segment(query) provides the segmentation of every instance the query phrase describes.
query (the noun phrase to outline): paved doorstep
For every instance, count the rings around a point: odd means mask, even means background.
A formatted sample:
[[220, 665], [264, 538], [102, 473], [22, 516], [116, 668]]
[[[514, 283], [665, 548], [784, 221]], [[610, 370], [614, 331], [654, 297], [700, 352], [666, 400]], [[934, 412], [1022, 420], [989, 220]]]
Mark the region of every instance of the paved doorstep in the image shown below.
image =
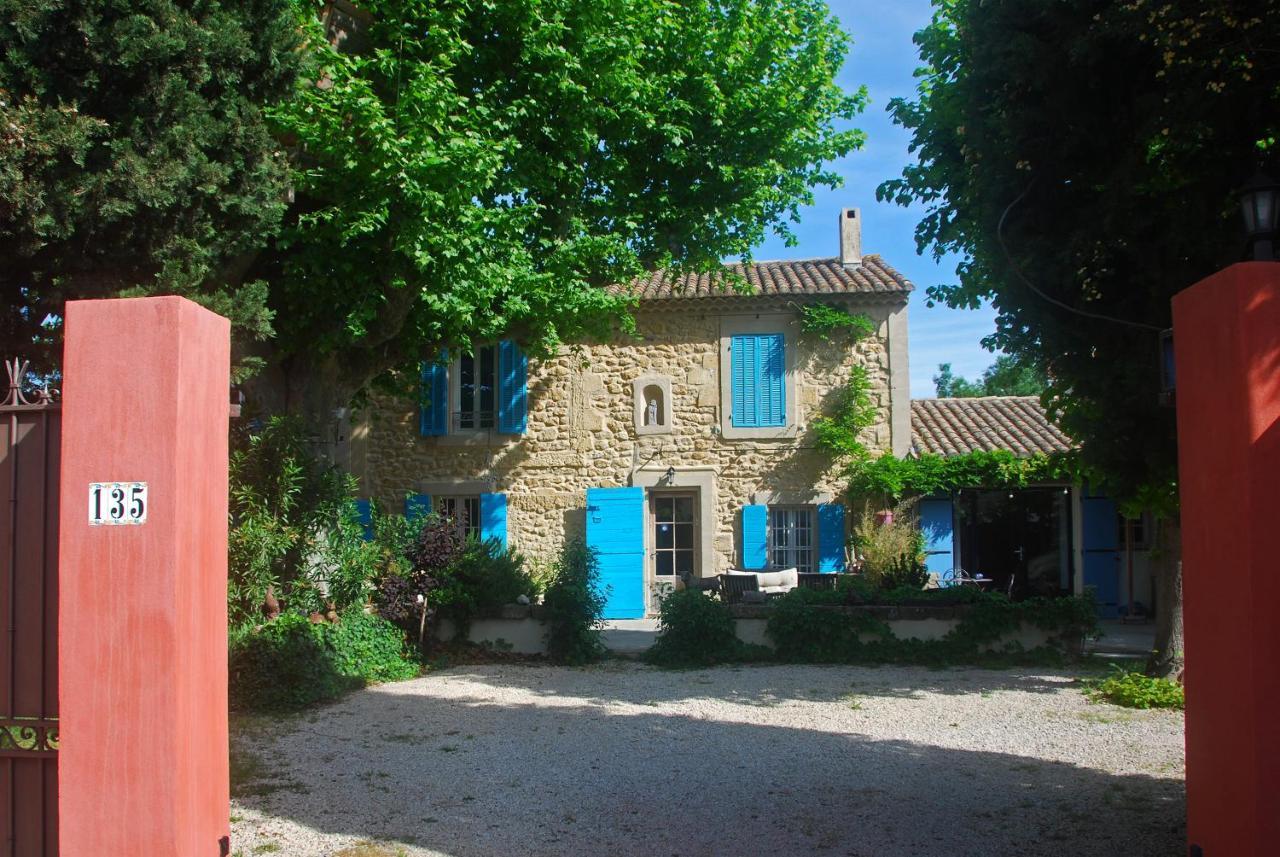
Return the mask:
[[888, 857], [895, 855], [1168, 855], [1182, 851], [1184, 810], [1182, 718], [1169, 712], [1137, 712], [1086, 702], [1069, 674], [1056, 672], [773, 666], [666, 672], [624, 661], [586, 669], [497, 665], [459, 668], [354, 694], [338, 703], [281, 721], [239, 720], [233, 739], [239, 776], [233, 807], [233, 851], [247, 857], [256, 853], [382, 857], [433, 855], [691, 855], [799, 853]]

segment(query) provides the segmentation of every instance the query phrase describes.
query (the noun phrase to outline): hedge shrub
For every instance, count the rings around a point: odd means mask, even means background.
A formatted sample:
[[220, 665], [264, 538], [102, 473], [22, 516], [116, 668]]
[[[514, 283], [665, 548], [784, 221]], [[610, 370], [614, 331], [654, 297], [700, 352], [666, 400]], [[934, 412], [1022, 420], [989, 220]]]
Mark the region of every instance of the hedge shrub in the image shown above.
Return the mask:
[[313, 623], [302, 615], [286, 613], [259, 627], [240, 629], [232, 634], [229, 655], [230, 700], [232, 708], [252, 710], [292, 710], [335, 697], [370, 683], [406, 679], [418, 675], [419, 665], [407, 657], [404, 632], [382, 618], [356, 609], [343, 615], [337, 623]]
[[544, 598], [547, 655], [551, 660], [572, 665], [580, 665], [601, 659], [607, 653], [600, 636], [601, 618], [605, 604], [605, 595], [600, 586], [597, 554], [579, 539], [567, 542], [556, 564], [553, 577], [547, 588]]
[[671, 667], [704, 666], [719, 663], [758, 659], [768, 656], [768, 652], [760, 647], [749, 646], [738, 639], [734, 619], [725, 603], [694, 590], [675, 591], [663, 598], [660, 607], [659, 634], [654, 644], [644, 654], [645, 660], [658, 665]]

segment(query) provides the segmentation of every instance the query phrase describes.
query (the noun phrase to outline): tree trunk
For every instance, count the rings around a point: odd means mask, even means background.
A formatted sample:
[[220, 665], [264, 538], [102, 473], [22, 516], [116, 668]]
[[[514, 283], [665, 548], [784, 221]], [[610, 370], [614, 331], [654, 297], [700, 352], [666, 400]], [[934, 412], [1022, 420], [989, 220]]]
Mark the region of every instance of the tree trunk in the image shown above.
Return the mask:
[[347, 456], [351, 401], [380, 374], [398, 365], [400, 356], [390, 348], [368, 349], [350, 347], [322, 355], [293, 354], [282, 357], [272, 353], [268, 342], [257, 349], [257, 354], [265, 359], [266, 365], [262, 372], [247, 381], [245, 387], [251, 411], [261, 416], [290, 415], [299, 418], [307, 428], [313, 440], [315, 454], [348, 470]]
[[1152, 675], [1171, 678], [1181, 681], [1184, 663], [1184, 649], [1182, 607], [1182, 567], [1180, 527], [1176, 520], [1157, 521], [1159, 536], [1157, 558], [1156, 598], [1157, 604], [1156, 629], [1154, 649], [1148, 661], [1147, 672]]

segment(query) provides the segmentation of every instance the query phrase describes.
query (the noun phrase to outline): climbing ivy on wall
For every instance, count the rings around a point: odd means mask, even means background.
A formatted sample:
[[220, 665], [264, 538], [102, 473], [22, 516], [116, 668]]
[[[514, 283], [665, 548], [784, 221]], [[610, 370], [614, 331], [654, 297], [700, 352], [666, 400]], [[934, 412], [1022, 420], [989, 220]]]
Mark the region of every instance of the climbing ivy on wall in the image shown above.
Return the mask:
[[829, 342], [841, 335], [851, 336], [856, 341], [871, 335], [875, 329], [875, 323], [865, 314], [853, 314], [842, 308], [823, 304], [808, 304], [799, 309], [802, 334], [815, 336], [825, 342]]
[[850, 494], [854, 496], [895, 498], [911, 495], [945, 494], [961, 488], [1020, 488], [1035, 484], [1080, 481], [1083, 477], [1079, 460], [1074, 452], [1034, 455], [1021, 459], [1008, 450], [973, 452], [948, 458], [927, 452], [918, 457], [901, 459], [889, 454], [873, 458], [866, 457], [853, 461], [847, 469]]
[[[877, 409], [870, 396], [871, 384], [868, 371], [864, 366], [856, 365], [851, 368], [849, 377], [844, 386], [837, 392], [835, 406], [831, 414], [815, 418], [811, 425], [818, 447], [832, 454], [838, 460], [864, 458], [870, 453], [860, 439], [862, 432], [876, 422]], [[841, 308], [820, 304], [811, 304], [800, 308], [801, 331], [804, 335], [815, 336], [826, 343], [842, 337], [855, 343], [873, 334], [875, 330], [875, 323], [866, 314], [853, 314]]]

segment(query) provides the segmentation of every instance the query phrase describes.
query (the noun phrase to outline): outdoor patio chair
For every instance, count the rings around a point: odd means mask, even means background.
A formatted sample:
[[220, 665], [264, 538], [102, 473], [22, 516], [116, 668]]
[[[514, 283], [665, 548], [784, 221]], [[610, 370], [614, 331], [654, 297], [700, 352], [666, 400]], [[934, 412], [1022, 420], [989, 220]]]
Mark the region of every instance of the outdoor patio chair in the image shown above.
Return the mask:
[[719, 576], [721, 598], [728, 604], [741, 603], [744, 592], [759, 592], [759, 583], [756, 574], [723, 574]]
[[678, 574], [686, 589], [691, 590], [700, 591], [704, 593], [713, 593], [720, 591], [720, 582], [717, 576], [708, 578], [696, 576], [691, 572], [686, 571]]
[[833, 573], [800, 573], [798, 576], [798, 585], [801, 587], [814, 590], [827, 591], [835, 589], [838, 575]]

